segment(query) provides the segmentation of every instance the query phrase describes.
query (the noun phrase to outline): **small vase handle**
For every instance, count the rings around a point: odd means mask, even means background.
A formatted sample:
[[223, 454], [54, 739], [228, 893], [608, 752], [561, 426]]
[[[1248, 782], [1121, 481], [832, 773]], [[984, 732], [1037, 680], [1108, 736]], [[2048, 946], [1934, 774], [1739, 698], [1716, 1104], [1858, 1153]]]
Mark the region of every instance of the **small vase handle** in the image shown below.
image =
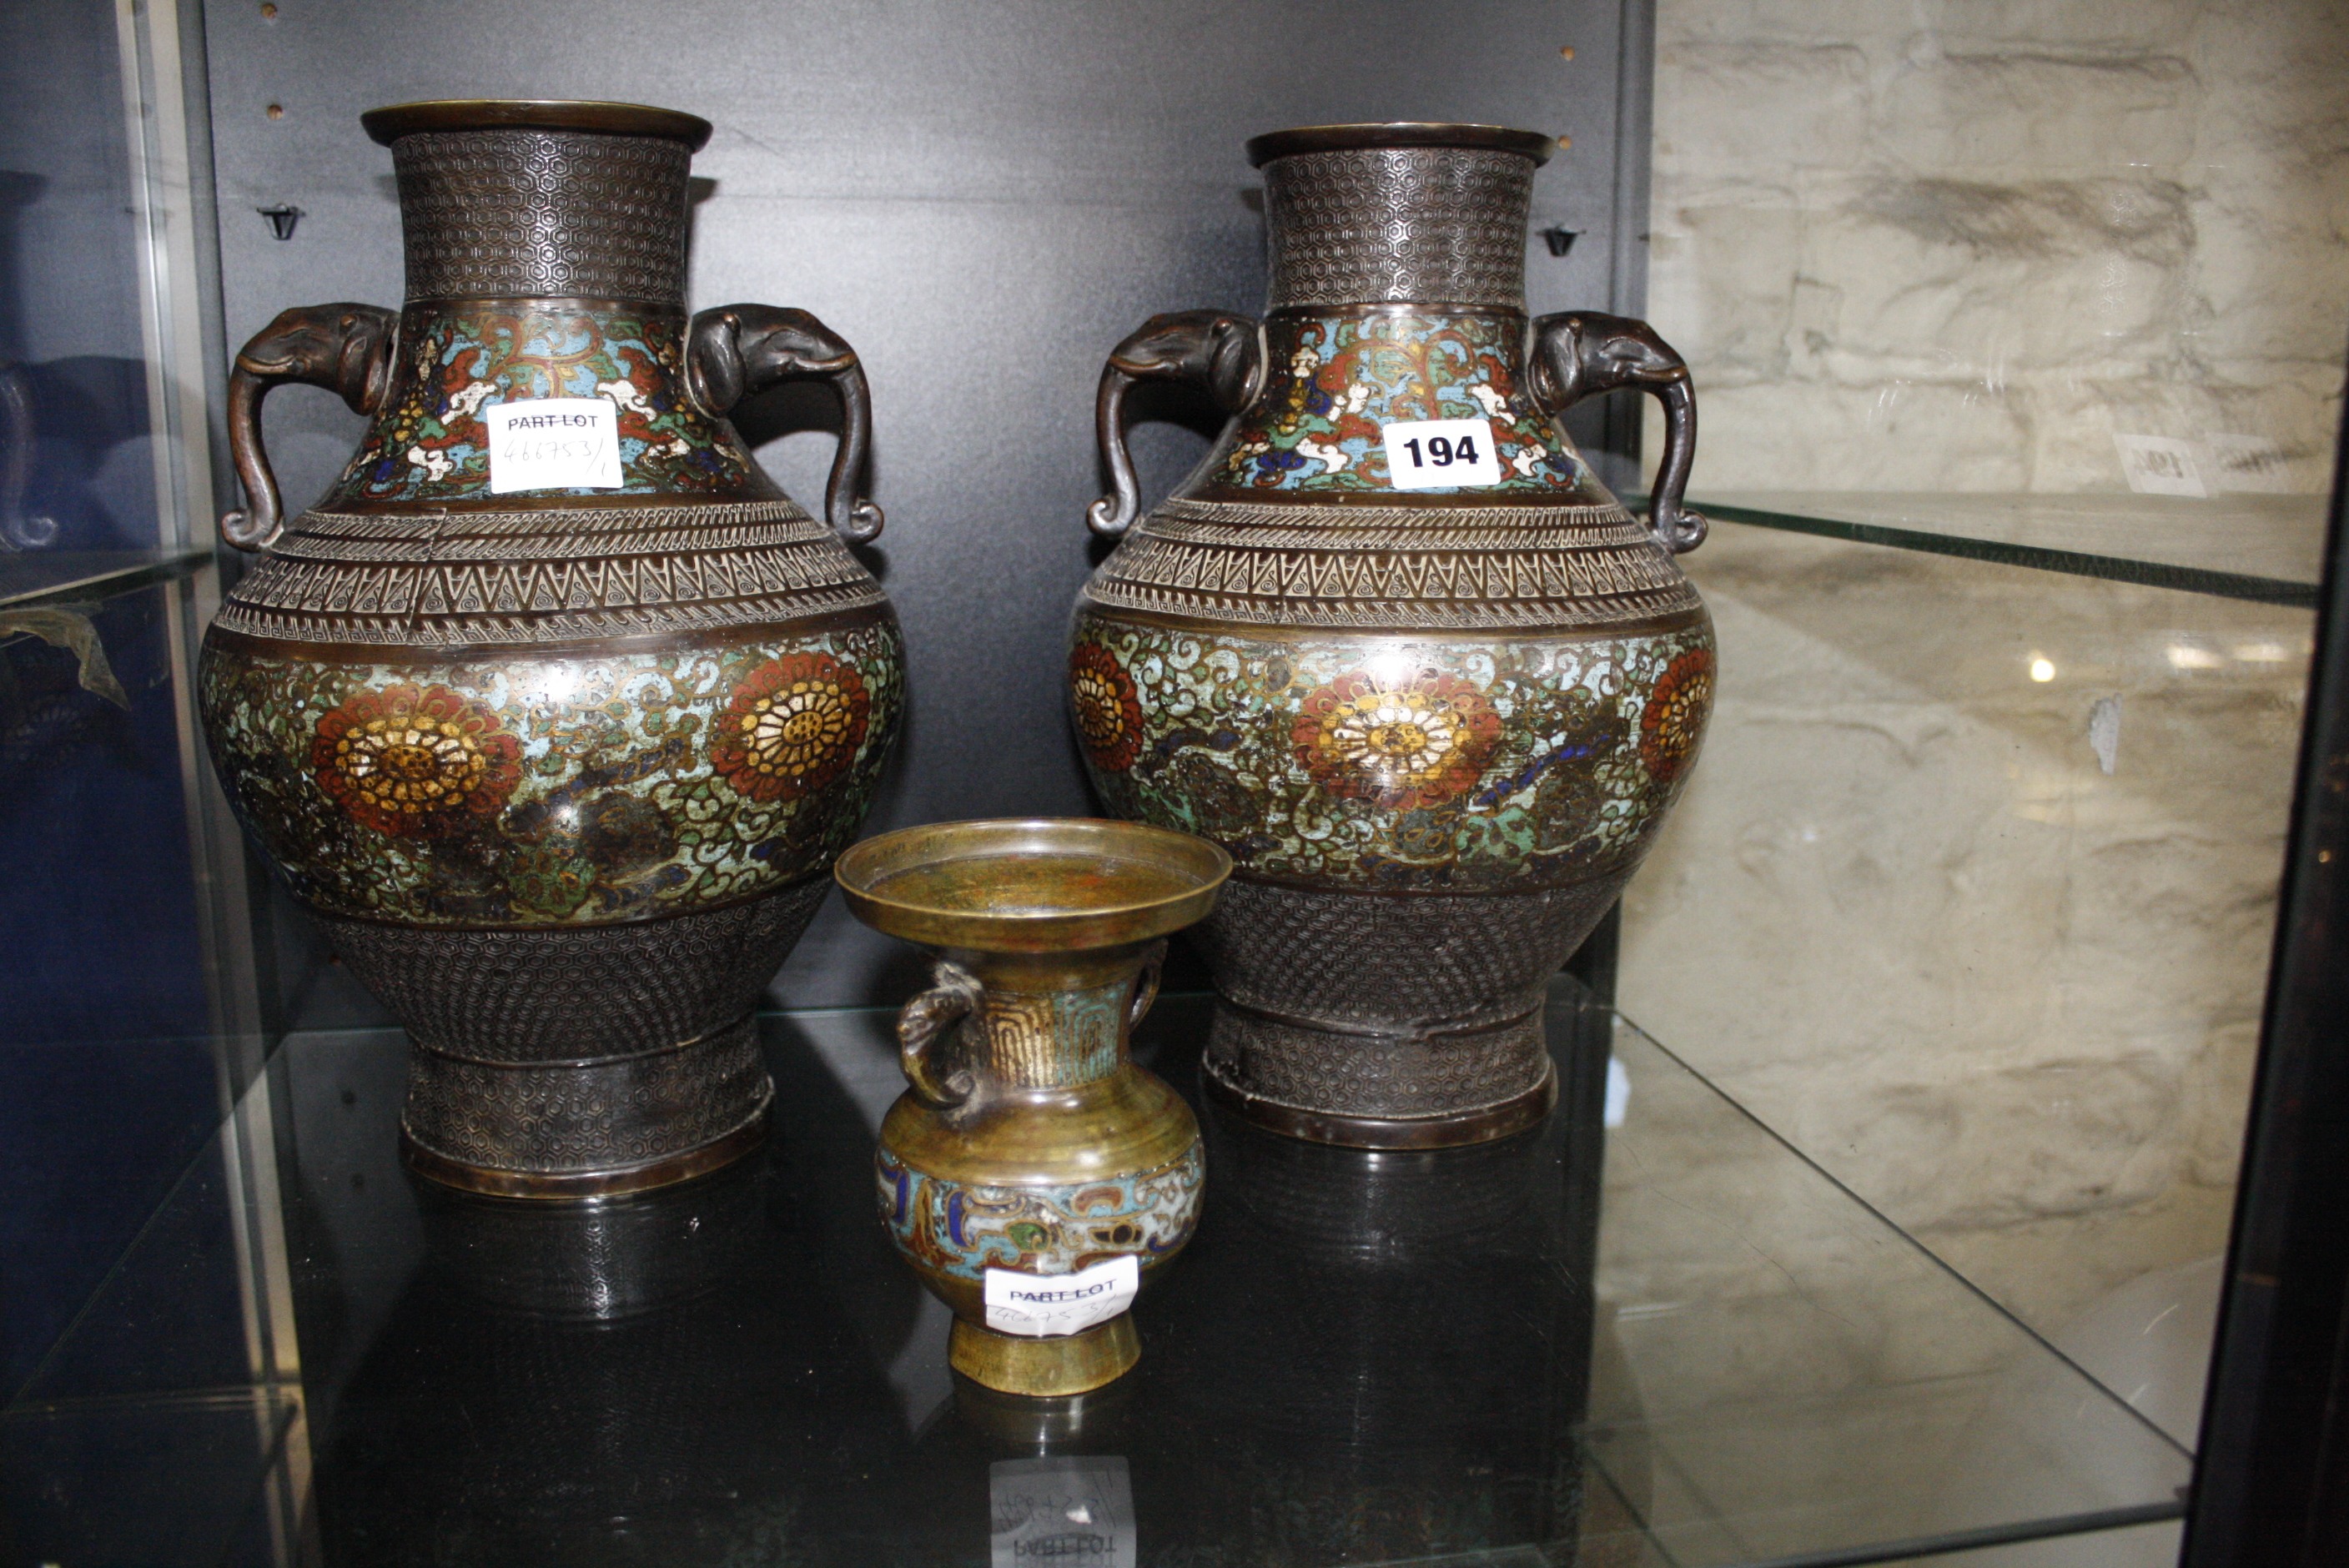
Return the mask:
[[916, 1097], [936, 1109], [950, 1109], [968, 1101], [976, 1088], [972, 1075], [965, 1068], [940, 1079], [930, 1057], [934, 1047], [978, 1006], [983, 986], [967, 969], [943, 959], [934, 965], [931, 985], [904, 1004], [896, 1023], [902, 1069]]
[[342, 303], [290, 309], [280, 314], [237, 353], [228, 388], [227, 423], [232, 457], [246, 496], [247, 508], [222, 514], [220, 533], [228, 545], [248, 552], [264, 549], [277, 539], [283, 525], [282, 498], [264, 449], [261, 426], [262, 403], [272, 387], [293, 381], [336, 391], [351, 409], [365, 416], [378, 412], [388, 396], [397, 356], [398, 315], [373, 305]]
[[1533, 323], [1530, 388], [1537, 403], [1555, 418], [1584, 397], [1628, 387], [1652, 393], [1662, 404], [1666, 416], [1666, 443], [1651, 500], [1649, 523], [1656, 542], [1671, 554], [1691, 552], [1702, 542], [1710, 528], [1706, 518], [1683, 507], [1685, 488], [1692, 470], [1697, 435], [1696, 406], [1689, 370], [1683, 359], [1646, 322], [1584, 311], [1545, 315]]
[[1101, 455], [1110, 472], [1113, 492], [1092, 502], [1088, 509], [1088, 525], [1096, 535], [1119, 538], [1133, 525], [1140, 511], [1139, 487], [1123, 424], [1127, 389], [1140, 380], [1161, 380], [1205, 386], [1226, 414], [1237, 414], [1252, 401], [1261, 386], [1264, 357], [1260, 323], [1251, 317], [1210, 309], [1155, 315], [1117, 346], [1105, 365], [1097, 391], [1096, 432]]
[[831, 381], [843, 407], [843, 431], [825, 490], [825, 521], [845, 539], [862, 544], [878, 538], [884, 527], [883, 510], [854, 489], [871, 447], [871, 403], [867, 381], [854, 349], [807, 311], [756, 304], [736, 304], [700, 311], [691, 319], [686, 353], [688, 389], [699, 407], [712, 418], [724, 418], [742, 399], [786, 379], [816, 376]]
[[1161, 939], [1154, 944], [1143, 960], [1127, 1011], [1126, 1028], [1129, 1033], [1142, 1023], [1150, 1011], [1159, 992], [1167, 949], [1167, 941]]

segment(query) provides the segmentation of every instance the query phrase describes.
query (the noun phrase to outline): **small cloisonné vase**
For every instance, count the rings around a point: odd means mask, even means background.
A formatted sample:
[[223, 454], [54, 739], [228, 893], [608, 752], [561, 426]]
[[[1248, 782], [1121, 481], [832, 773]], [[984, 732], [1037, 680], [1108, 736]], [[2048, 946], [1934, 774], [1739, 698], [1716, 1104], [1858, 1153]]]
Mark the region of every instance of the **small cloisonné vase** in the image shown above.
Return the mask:
[[880, 1212], [900, 1253], [955, 1314], [948, 1353], [952, 1367], [989, 1388], [1034, 1397], [1078, 1394], [1114, 1380], [1137, 1361], [1140, 1340], [1125, 1307], [1193, 1234], [1205, 1178], [1200, 1130], [1189, 1109], [1165, 1083], [1131, 1060], [1128, 1037], [1154, 1000], [1167, 935], [1206, 916], [1231, 868], [1223, 851], [1193, 836], [1134, 824], [1071, 819], [952, 823], [902, 830], [854, 845], [834, 868], [853, 913], [880, 931], [940, 952], [931, 986], [905, 1005], [896, 1026], [909, 1088], [883, 1120], [876, 1160]]
[[[1444, 1147], [1506, 1136], [1540, 1120], [1557, 1095], [1540, 1027], [1542, 986], [1610, 907], [1651, 844], [1696, 756], [1715, 678], [1711, 618], [1671, 557], [1701, 542], [1705, 523], [1681, 505], [1696, 436], [1687, 367], [1644, 323], [1581, 312], [1527, 320], [1523, 289], [1531, 183], [1549, 138], [1485, 126], [1396, 124], [1313, 128], [1256, 138], [1248, 154], [1266, 172], [1271, 288], [1263, 320], [1205, 310], [1154, 318], [1117, 347], [1102, 376], [1096, 425], [1115, 491], [1092, 508], [1094, 531], [1122, 540], [1080, 593], [1068, 673], [1075, 727], [1099, 798], [1116, 815], [1198, 833], [1226, 847], [1237, 868], [1215, 914], [1196, 934], [1220, 995], [1204, 1071], [1209, 1090], [1257, 1124], [1310, 1140], [1372, 1148]], [[1122, 428], [1125, 393], [1142, 378], [1198, 383], [1235, 416], [1199, 469], [1144, 518]], [[1582, 396], [1640, 387], [1663, 402], [1668, 439], [1644, 524], [1605, 490], [1556, 422]]]
[[[873, 538], [882, 518], [854, 489], [869, 439], [869, 394], [854, 352], [806, 313], [750, 304], [685, 313], [689, 159], [711, 129], [694, 116], [627, 105], [495, 101], [414, 104], [369, 112], [362, 123], [393, 152], [405, 229], [407, 301], [400, 313], [350, 304], [287, 310], [243, 349], [230, 384], [230, 439], [249, 504], [222, 522], [230, 543], [260, 552], [207, 632], [199, 682], [203, 721], [218, 772], [242, 820], [350, 967], [401, 1019], [413, 1045], [402, 1135], [410, 1163], [440, 1181], [508, 1196], [577, 1197], [653, 1187], [717, 1167], [759, 1141], [772, 1092], [751, 1024], [757, 1000], [826, 894], [831, 861], [858, 829], [899, 720], [904, 669], [898, 624], [878, 585], [842, 542]], [[767, 479], [725, 417], [738, 399], [784, 377], [829, 378], [845, 412], [823, 522], [811, 518]], [[259, 428], [267, 390], [289, 380], [331, 387], [370, 421], [361, 448], [317, 504], [286, 525]]]

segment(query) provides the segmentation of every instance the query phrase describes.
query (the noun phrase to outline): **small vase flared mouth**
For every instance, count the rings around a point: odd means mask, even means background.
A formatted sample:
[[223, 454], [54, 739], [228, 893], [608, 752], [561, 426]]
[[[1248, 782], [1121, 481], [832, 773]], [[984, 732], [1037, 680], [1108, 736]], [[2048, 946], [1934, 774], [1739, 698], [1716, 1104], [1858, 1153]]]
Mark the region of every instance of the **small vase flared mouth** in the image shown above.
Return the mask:
[[1471, 123], [1403, 121], [1324, 125], [1295, 128], [1257, 135], [1245, 144], [1250, 165], [1260, 168], [1273, 160], [1298, 154], [1367, 149], [1408, 148], [1446, 148], [1500, 151], [1526, 157], [1539, 166], [1556, 150], [1557, 141], [1546, 133], [1511, 128]]
[[413, 133], [500, 129], [568, 131], [669, 139], [686, 143], [689, 150], [698, 150], [708, 142], [713, 129], [709, 121], [681, 111], [635, 104], [585, 100], [493, 99], [449, 99], [419, 101], [379, 108], [362, 113], [361, 124], [372, 139], [388, 147], [400, 138]]
[[1008, 953], [1074, 952], [1150, 941], [1194, 923], [1209, 913], [1233, 863], [1220, 846], [1188, 834], [1137, 823], [1089, 819], [1024, 819], [940, 823], [904, 829], [864, 841], [842, 854], [833, 872], [853, 914], [887, 934], [929, 946]]

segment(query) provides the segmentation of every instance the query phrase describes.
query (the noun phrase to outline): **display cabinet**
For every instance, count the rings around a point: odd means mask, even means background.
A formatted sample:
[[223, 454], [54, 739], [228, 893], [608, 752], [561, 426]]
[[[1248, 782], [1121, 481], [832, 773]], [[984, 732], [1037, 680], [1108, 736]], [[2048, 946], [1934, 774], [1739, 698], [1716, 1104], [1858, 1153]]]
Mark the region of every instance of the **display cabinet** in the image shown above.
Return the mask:
[[[848, 1563], [1828, 1568], [1924, 1560], [2027, 1568], [2324, 1563], [2349, 1499], [2326, 1464], [2349, 1258], [2329, 1201], [2340, 1179], [2344, 576], [2334, 464], [2347, 295], [2275, 209], [2341, 183], [2243, 129], [2322, 119], [2298, 70], [2254, 71], [2211, 5], [2098, 29], [2052, 6], [1972, 21], [1646, 3], [1371, 7], [1304, 50], [1292, 8], [1214, 7], [688, 6], [658, 25], [621, 5], [467, 7], [75, 2], [0, 15], [0, 80], [29, 111], [0, 123], [0, 1556], [29, 1563]], [[1106, 1389], [1050, 1401], [993, 1395], [947, 1367], [947, 1311], [903, 1267], [874, 1211], [874, 1138], [902, 1083], [892, 1019], [924, 965], [826, 908], [756, 1018], [776, 1109], [762, 1150], [712, 1177], [600, 1202], [502, 1202], [435, 1186], [400, 1162], [405, 1037], [250, 854], [209, 767], [191, 688], [198, 641], [242, 562], [212, 543], [235, 485], [222, 435], [229, 352], [287, 304], [400, 298], [397, 201], [357, 112], [398, 99], [492, 93], [645, 100], [716, 120], [694, 184], [689, 297], [803, 302], [864, 353], [886, 536], [860, 552], [905, 623], [909, 727], [866, 830], [965, 815], [1093, 811], [1061, 703], [1066, 603], [1088, 569], [1092, 390], [1103, 354], [1152, 309], [1260, 299], [1263, 221], [1240, 140], [1281, 125], [1413, 115], [1538, 126], [1558, 139], [1526, 235], [1528, 304], [1648, 316], [1689, 358], [1707, 421], [1690, 495], [1712, 535], [1685, 562], [1718, 628], [1718, 703], [1700, 769], [1623, 904], [1550, 985], [1541, 1022], [1560, 1100], [1535, 1131], [1460, 1150], [1369, 1152], [1276, 1137], [1201, 1097], [1206, 975], [1178, 946], [1135, 1051], [1195, 1109], [1210, 1172], [1195, 1239], [1135, 1308], [1143, 1360]], [[270, 440], [290, 498], [316, 491], [355, 445], [358, 417], [298, 387], [272, 401]], [[783, 390], [738, 414], [761, 461], [797, 494], [822, 494], [836, 415]], [[1130, 412], [1146, 500], [1198, 459], [1222, 415], [1207, 399], [1145, 387]], [[1568, 428], [1609, 486], [1640, 494], [1641, 415], [1628, 396], [1581, 404]], [[2339, 28], [2286, 5], [2251, 29], [2286, 58], [2333, 59]], [[2150, 162], [2111, 156], [2080, 93], [2129, 125]], [[2067, 300], [2072, 336], [2023, 316]]]

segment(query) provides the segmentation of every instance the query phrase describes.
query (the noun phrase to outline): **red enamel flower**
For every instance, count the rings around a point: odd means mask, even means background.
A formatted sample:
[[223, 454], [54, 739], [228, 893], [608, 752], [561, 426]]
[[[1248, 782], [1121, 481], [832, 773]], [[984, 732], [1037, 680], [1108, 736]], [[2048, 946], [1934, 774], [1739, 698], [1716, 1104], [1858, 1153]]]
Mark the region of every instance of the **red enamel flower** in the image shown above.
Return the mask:
[[855, 667], [823, 653], [805, 652], [783, 655], [760, 665], [736, 686], [725, 712], [719, 718], [709, 749], [713, 769], [736, 790], [755, 801], [801, 799], [833, 781], [848, 769], [865, 738], [870, 703], [865, 687]]
[[1098, 643], [1081, 642], [1071, 652], [1069, 674], [1071, 704], [1080, 740], [1093, 765], [1107, 772], [1123, 772], [1131, 767], [1139, 753], [1143, 738], [1143, 719], [1135, 686], [1110, 650]]
[[1468, 681], [1424, 668], [1400, 681], [1381, 681], [1366, 671], [1351, 672], [1310, 694], [1291, 730], [1295, 753], [1315, 779], [1335, 796], [1370, 799], [1389, 810], [1404, 810], [1436, 803], [1464, 793], [1475, 784], [1501, 733], [1501, 720], [1479, 690]]
[[492, 819], [503, 807], [520, 780], [520, 745], [492, 709], [441, 686], [398, 685], [359, 692], [320, 718], [315, 728], [310, 759], [313, 774], [325, 792], [356, 820], [388, 835], [420, 838], [444, 838]]
[[1709, 712], [1714, 682], [1715, 656], [1712, 648], [1689, 648], [1675, 658], [1658, 679], [1644, 706], [1640, 720], [1640, 755], [1650, 773], [1659, 783], [1671, 784], [1684, 772], [1696, 752]]

